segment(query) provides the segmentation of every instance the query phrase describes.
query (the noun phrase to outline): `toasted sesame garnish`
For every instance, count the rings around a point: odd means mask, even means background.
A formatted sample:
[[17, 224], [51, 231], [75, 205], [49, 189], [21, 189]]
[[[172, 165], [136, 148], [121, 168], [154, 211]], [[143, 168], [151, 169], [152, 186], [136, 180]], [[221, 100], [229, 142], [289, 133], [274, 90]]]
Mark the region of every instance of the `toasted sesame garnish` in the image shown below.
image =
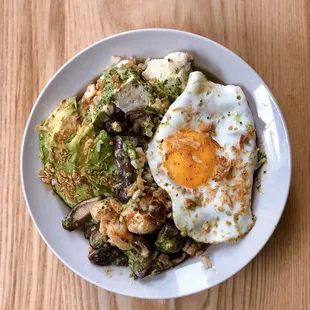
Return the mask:
[[211, 136], [215, 136], [215, 126], [214, 122], [209, 123], [207, 124], [202, 121], [200, 121], [199, 124], [199, 128], [202, 133], [206, 133], [210, 135]]
[[214, 222], [214, 227], [218, 228], [218, 223], [220, 220], [221, 219], [217, 216]]
[[52, 161], [54, 160], [54, 156], [53, 152], [50, 152], [49, 155], [49, 160]]
[[179, 107], [171, 110], [174, 112], [181, 111], [185, 110], [184, 107]]
[[233, 209], [233, 204], [231, 196], [226, 193], [223, 193], [223, 196], [222, 196], [224, 200], [224, 202], [228, 205], [230, 209]]
[[189, 103], [189, 108], [187, 109], [187, 113], [185, 121], [186, 123], [190, 123], [193, 117], [193, 112], [194, 110], [192, 106], [192, 102]]
[[52, 179], [49, 177], [42, 177], [41, 179], [43, 183], [50, 184]]
[[121, 65], [121, 67], [128, 68], [135, 68], [136, 66], [136, 61], [135, 59], [131, 59], [125, 63]]
[[37, 172], [39, 176], [40, 177], [44, 177], [46, 174], [44, 170], [41, 169], [37, 171]]
[[232, 146], [231, 149], [233, 153], [238, 153], [238, 149], [234, 146]]
[[246, 125], [247, 131], [250, 136], [252, 136], [256, 133], [256, 129], [251, 125]]
[[239, 146], [240, 144], [240, 149], [243, 150], [245, 145], [248, 144], [251, 138], [253, 133], [249, 133], [249, 132], [245, 135], [242, 134], [240, 137]]
[[192, 199], [186, 198], [185, 201], [185, 208], [188, 209], [193, 210], [197, 208], [195, 207], [200, 207], [201, 205], [201, 201], [198, 199]]
[[49, 131], [47, 130], [49, 129], [44, 126], [39, 125], [35, 127], [35, 129], [37, 132], [42, 131]]
[[216, 186], [214, 187], [216, 188], [209, 188], [208, 193], [209, 202], [210, 201], [212, 201], [215, 197], [219, 187], [219, 185], [218, 185]]
[[177, 134], [175, 135], [169, 136], [164, 142], [166, 148], [170, 147], [171, 149], [178, 150], [180, 149], [185, 150], [196, 150], [200, 147], [200, 143], [195, 139], [192, 137], [188, 137], [180, 136]]
[[206, 269], [212, 269], [213, 267], [209, 257], [207, 254], [202, 254], [201, 259], [202, 262]]
[[111, 79], [113, 83], [114, 83], [119, 87], [121, 86], [121, 82], [119, 74], [115, 73], [113, 74]]
[[96, 90], [98, 91], [103, 89], [105, 85], [104, 81], [102, 79], [98, 79], [96, 85]]
[[212, 177], [215, 181], [219, 181], [226, 177], [231, 171], [232, 165], [232, 161], [222, 156], [218, 158], [215, 168], [213, 172]]
[[240, 145], [240, 149], [243, 150], [244, 149], [245, 139], [245, 135], [242, 134], [240, 138], [240, 143], [239, 141]]
[[205, 232], [208, 233], [210, 231], [211, 225], [210, 221], [207, 220], [203, 225], [202, 227]]
[[222, 146], [215, 140], [211, 138], [212, 143], [214, 144], [217, 149], [221, 150], [222, 148]]

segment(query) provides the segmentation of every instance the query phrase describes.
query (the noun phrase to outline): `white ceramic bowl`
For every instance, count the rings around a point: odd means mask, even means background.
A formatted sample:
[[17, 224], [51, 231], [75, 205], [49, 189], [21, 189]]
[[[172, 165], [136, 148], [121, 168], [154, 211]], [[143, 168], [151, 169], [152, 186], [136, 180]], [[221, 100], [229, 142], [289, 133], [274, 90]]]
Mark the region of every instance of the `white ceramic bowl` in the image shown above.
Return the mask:
[[[58, 258], [74, 272], [95, 285], [120, 294], [143, 298], [172, 298], [192, 294], [213, 287], [232, 276], [252, 260], [267, 242], [278, 223], [286, 203], [289, 190], [291, 174], [291, 157], [289, 139], [284, 120], [276, 101], [267, 86], [254, 70], [235, 54], [215, 42], [194, 34], [168, 29], [145, 29], [118, 34], [95, 43], [72, 58], [52, 77], [39, 96], [31, 112], [24, 135], [21, 158], [21, 170], [23, 191], [30, 214], [43, 239]], [[111, 57], [115, 55], [127, 57], [134, 56], [138, 58], [161, 57], [173, 51], [188, 51], [194, 56], [196, 66], [207, 70], [226, 83], [240, 85], [246, 94], [254, 117], [258, 135], [264, 146], [268, 159], [268, 163], [262, 178], [262, 194], [253, 188], [253, 210], [257, 217], [256, 224], [249, 234], [239, 242], [210, 246], [208, 251], [215, 270], [206, 270], [198, 257], [190, 259], [176, 268], [154, 277], [137, 280], [129, 279], [129, 269], [113, 267], [108, 275], [103, 268], [91, 264], [87, 257], [88, 242], [79, 231], [69, 233], [62, 228], [61, 221], [69, 210], [60, 199], [46, 190], [37, 175], [37, 170], [42, 167], [38, 157], [38, 140], [34, 127], [54, 109], [55, 105], [64, 98], [73, 96], [83, 90], [90, 81], [99, 76], [110, 63]]]

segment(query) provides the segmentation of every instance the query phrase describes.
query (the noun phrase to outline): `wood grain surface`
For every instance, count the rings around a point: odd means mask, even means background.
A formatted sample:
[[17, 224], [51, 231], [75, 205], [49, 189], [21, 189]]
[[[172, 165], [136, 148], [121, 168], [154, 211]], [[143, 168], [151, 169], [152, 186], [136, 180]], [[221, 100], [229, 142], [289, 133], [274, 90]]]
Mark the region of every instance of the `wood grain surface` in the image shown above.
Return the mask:
[[[310, 0], [212, 0], [208, 1], [178, 0], [133, 0], [52, 1], [2, 0], [0, 4], [0, 70], [1, 74], [0, 89], [0, 220], [0, 309], [216, 309], [310, 309], [310, 124]], [[27, 212], [21, 189], [19, 166], [21, 143], [24, 127], [35, 100], [46, 83], [59, 67], [79, 51], [95, 41], [118, 32], [146, 27], [164, 27], [186, 30], [205, 36], [222, 44], [238, 54], [254, 68], [268, 84], [278, 101], [287, 123], [290, 135], [293, 155], [293, 173], [291, 189], [287, 205], [280, 223], [271, 239], [260, 253], [249, 265], [228, 281], [210, 290], [188, 297], [172, 300], [149, 301], [115, 295], [90, 284], [73, 273], [56, 258], [41, 239]]]

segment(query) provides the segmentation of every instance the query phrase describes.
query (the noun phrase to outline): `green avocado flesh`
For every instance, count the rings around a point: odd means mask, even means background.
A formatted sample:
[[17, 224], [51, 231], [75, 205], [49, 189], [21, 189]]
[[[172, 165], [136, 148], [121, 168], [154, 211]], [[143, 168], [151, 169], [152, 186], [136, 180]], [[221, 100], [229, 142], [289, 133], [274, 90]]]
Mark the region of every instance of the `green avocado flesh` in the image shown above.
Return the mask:
[[145, 80], [142, 75], [142, 69], [135, 64], [131, 66], [119, 68], [115, 66], [105, 70], [96, 85], [92, 83], [79, 101], [75, 97], [64, 99], [50, 115], [37, 127], [39, 144], [39, 157], [42, 161], [44, 177], [48, 181], [44, 183], [54, 191], [71, 207], [84, 200], [100, 195], [109, 196], [120, 181], [116, 169], [113, 143], [112, 139], [105, 130], [102, 130], [102, 124], [109, 119], [109, 110], [114, 103], [114, 94], [129, 80], [133, 86], [141, 85], [149, 94], [149, 108], [163, 115], [174, 99], [181, 93], [182, 89], [177, 85], [171, 88], [166, 87], [165, 83], [152, 83]]
[[52, 180], [50, 185], [63, 200], [71, 207], [79, 202], [101, 194], [109, 195], [116, 179], [113, 149], [113, 145], [111, 139], [103, 129], [96, 137], [92, 123], [82, 123], [79, 117], [77, 106], [76, 98], [70, 98], [65, 100], [38, 126], [39, 136], [39, 156], [44, 166], [44, 170], [49, 174]]

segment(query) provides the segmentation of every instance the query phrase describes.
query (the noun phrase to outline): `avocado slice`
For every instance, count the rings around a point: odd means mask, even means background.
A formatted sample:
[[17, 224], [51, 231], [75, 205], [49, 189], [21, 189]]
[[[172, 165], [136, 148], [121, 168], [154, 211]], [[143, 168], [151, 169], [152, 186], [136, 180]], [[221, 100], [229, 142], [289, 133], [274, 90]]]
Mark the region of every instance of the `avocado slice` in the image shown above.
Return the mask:
[[53, 147], [55, 144], [59, 144], [57, 150], [58, 152], [62, 152], [66, 142], [74, 137], [76, 129], [79, 126], [78, 115], [76, 107], [76, 98], [74, 97], [63, 100], [53, 112], [44, 120], [41, 123], [37, 128], [37, 130], [39, 133], [39, 149], [40, 151], [39, 156], [43, 163], [45, 164], [50, 161], [53, 161], [53, 157], [54, 153]]
[[93, 187], [94, 190], [97, 195], [109, 195], [116, 184], [118, 180], [116, 168], [115, 163], [114, 148], [112, 139], [105, 130], [101, 130], [96, 137], [90, 149], [87, 154], [85, 165], [84, 174], [88, 181]]
[[76, 98], [69, 98], [62, 101], [58, 106], [37, 128], [39, 135], [39, 147], [40, 151], [39, 156], [44, 166], [44, 172], [50, 176], [52, 189], [71, 207], [72, 207], [81, 201], [86, 200], [98, 195], [107, 194], [111, 193], [111, 188], [115, 179], [115, 172], [113, 146], [111, 144], [111, 138], [103, 131], [99, 133], [96, 138], [94, 129], [91, 123], [82, 124], [77, 108]]

